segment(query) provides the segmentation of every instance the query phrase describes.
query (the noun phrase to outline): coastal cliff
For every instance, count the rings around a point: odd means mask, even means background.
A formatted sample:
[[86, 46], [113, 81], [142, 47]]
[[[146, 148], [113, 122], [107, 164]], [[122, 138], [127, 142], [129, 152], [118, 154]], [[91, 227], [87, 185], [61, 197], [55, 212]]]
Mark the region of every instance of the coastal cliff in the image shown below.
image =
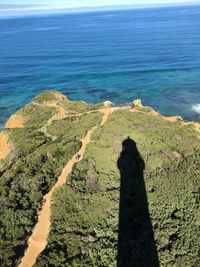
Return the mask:
[[200, 266], [199, 250], [200, 238], [199, 232], [200, 220], [199, 206], [200, 202], [200, 123], [186, 122], [180, 117], [165, 117], [155, 111], [150, 107], [144, 107], [140, 100], [135, 100], [132, 105], [117, 107], [108, 102], [90, 105], [82, 101], [71, 101], [57, 91], [46, 91], [33, 99], [31, 103], [21, 109], [11, 116], [0, 134], [0, 241], [0, 266], [27, 266], [26, 257], [28, 257], [29, 266], [41, 267], [46, 266], [110, 266], [126, 267], [131, 266]]

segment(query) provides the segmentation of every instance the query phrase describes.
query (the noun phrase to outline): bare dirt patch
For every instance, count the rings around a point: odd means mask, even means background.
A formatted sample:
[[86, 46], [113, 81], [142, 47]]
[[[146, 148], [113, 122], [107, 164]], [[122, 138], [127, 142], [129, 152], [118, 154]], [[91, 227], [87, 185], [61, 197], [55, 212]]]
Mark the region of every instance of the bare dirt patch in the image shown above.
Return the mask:
[[182, 121], [183, 120], [181, 116], [174, 116], [168, 117], [162, 116], [162, 118], [168, 121], [172, 122], [176, 122], [181, 120]]
[[2, 132], [1, 134], [0, 132], [0, 160], [1, 160], [5, 159], [10, 152], [12, 147], [10, 143], [9, 145], [8, 139], [8, 135], [6, 133]]
[[181, 158], [183, 156], [181, 154], [176, 151], [171, 152], [173, 153], [173, 155], [177, 158]]
[[53, 92], [54, 96], [59, 100], [64, 100], [68, 98], [66, 96], [62, 94], [57, 92]]
[[9, 129], [16, 128], [23, 128], [24, 126], [24, 118], [21, 116], [19, 115], [15, 115], [15, 114], [11, 116], [8, 120], [4, 127], [5, 128]]

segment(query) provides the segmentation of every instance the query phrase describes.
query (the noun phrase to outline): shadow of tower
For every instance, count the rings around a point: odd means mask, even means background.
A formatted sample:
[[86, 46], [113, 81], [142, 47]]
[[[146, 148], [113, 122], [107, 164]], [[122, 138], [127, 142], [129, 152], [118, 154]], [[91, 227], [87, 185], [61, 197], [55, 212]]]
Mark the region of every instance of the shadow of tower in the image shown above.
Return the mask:
[[117, 267], [159, 267], [159, 263], [158, 258], [151, 221], [148, 208], [147, 196], [144, 181], [143, 172], [145, 168], [145, 164], [139, 153], [136, 143], [128, 137], [122, 144], [122, 151], [118, 160], [117, 163], [121, 176], [120, 198], [119, 217], [118, 247]]

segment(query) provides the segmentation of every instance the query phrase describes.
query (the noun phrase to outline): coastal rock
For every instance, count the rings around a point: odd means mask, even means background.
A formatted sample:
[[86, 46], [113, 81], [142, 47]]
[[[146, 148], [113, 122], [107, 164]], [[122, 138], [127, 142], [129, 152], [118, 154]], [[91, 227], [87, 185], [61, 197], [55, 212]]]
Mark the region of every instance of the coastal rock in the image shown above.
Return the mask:
[[132, 107], [135, 108], [143, 108], [143, 106], [141, 100], [142, 99], [137, 99], [133, 101], [133, 103]]
[[113, 104], [111, 101], [104, 101], [103, 103], [105, 108], [111, 107]]

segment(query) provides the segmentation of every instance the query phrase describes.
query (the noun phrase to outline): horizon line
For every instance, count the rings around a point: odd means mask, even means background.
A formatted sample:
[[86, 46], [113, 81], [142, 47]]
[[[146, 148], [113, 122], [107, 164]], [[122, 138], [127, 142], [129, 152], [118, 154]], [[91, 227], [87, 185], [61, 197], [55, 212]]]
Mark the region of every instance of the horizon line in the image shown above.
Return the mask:
[[[30, 16], [58, 14], [66, 14], [83, 13], [103, 11], [112, 11], [131, 9], [144, 9], [153, 8], [166, 7], [185, 6], [189, 6], [200, 5], [200, 2], [199, 2], [193, 1], [195, 2], [190, 2], [170, 3], [148, 4], [135, 4], [119, 5], [115, 5], [93, 6], [72, 7], [66, 8], [55, 8], [37, 9], [39, 8], [31, 9], [0, 9], [0, 18], [24, 17]], [[12, 13], [10, 12], [17, 12], [15, 14], [3, 14], [8, 12]], [[42, 6], [40, 5], [34, 5], [40, 7]]]

